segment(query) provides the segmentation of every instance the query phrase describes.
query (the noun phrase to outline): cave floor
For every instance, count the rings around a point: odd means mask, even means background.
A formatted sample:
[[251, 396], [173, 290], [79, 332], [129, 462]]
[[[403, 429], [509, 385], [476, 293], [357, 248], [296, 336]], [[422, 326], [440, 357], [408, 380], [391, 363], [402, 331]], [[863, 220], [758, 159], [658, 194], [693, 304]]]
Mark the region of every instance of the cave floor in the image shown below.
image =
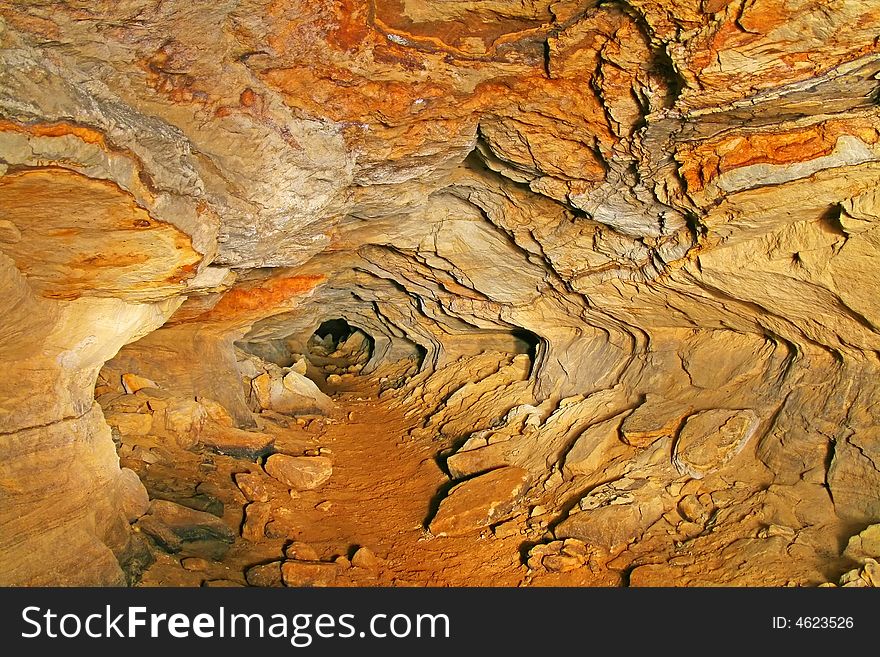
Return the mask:
[[[531, 582], [520, 551], [541, 539], [544, 530], [535, 529], [531, 536], [525, 512], [513, 520], [522, 533], [499, 539], [488, 529], [461, 537], [431, 537], [423, 529], [439, 490], [449, 482], [435, 458], [444, 445], [437, 441], [413, 440], [407, 436], [416, 421], [405, 418], [402, 410], [377, 399], [374, 385], [361, 383], [364, 388], [339, 391], [335, 397], [341, 412], [331, 421], [315, 417], [304, 426], [293, 422], [285, 429], [270, 422], [263, 428], [276, 434], [275, 449], [293, 454], [320, 450], [334, 461], [332, 477], [318, 489], [291, 494], [279, 487], [268, 501], [273, 519], [257, 541], [238, 538], [222, 562], [170, 554], [155, 549], [157, 560], [143, 575], [140, 586], [217, 586], [246, 584], [244, 573], [252, 565], [284, 559], [284, 548], [295, 540], [312, 546], [323, 562], [351, 556], [362, 545], [380, 558], [377, 569], [343, 568], [335, 584], [343, 586], [515, 586]], [[247, 532], [246, 501], [234, 481], [236, 473], [262, 472], [258, 464], [221, 455], [189, 451], [164, 445], [165, 459], [138, 472], [155, 498], [158, 490], [205, 492], [225, 502], [224, 521]], [[585, 570], [550, 575], [548, 583], [559, 585], [617, 584], [609, 573], [599, 576]]]

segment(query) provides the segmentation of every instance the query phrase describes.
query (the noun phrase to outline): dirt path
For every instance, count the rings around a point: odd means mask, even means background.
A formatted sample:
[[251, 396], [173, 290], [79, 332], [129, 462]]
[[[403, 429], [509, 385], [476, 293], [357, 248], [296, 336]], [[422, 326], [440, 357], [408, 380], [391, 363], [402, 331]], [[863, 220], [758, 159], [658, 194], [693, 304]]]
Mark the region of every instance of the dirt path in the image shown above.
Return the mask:
[[[163, 554], [145, 574], [141, 585], [185, 585], [245, 583], [243, 574], [248, 566], [283, 558], [283, 550], [293, 539], [313, 546], [322, 560], [331, 561], [340, 556], [350, 557], [358, 546], [366, 546], [384, 561], [376, 572], [366, 575], [357, 569], [339, 582], [345, 585], [416, 586], [517, 586], [527, 573], [519, 555], [523, 537], [517, 534], [500, 540], [489, 530], [458, 538], [428, 538], [423, 529], [438, 489], [449, 481], [434, 459], [442, 444], [425, 440], [413, 441], [406, 436], [413, 423], [403, 417], [402, 411], [376, 399], [374, 390], [349, 390], [336, 396], [344, 419], [327, 424], [318, 419], [304, 427], [291, 422], [291, 427], [277, 431], [276, 448], [291, 455], [324, 448], [333, 462], [333, 475], [320, 489], [291, 494], [277, 489], [270, 500], [274, 513], [289, 519], [287, 535], [251, 541], [239, 539], [222, 563], [202, 562]], [[147, 477], [186, 479], [193, 490], [210, 492], [225, 503], [224, 519], [232, 526], [240, 524], [245, 500], [233, 482], [237, 472], [261, 472], [258, 465], [227, 457], [187, 452], [173, 456], [167, 469], [154, 466]]]

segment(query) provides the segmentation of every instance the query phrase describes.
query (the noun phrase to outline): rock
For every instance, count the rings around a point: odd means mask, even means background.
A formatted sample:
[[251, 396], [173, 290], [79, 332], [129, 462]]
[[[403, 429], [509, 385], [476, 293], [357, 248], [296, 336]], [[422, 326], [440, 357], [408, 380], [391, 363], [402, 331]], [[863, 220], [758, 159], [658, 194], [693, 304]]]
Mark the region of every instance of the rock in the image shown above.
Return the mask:
[[644, 402], [625, 418], [620, 426], [620, 434], [623, 441], [631, 446], [643, 448], [647, 447], [663, 437], [673, 436], [680, 425], [682, 420], [690, 410], [678, 402], [664, 399], [652, 394], [648, 394]]
[[530, 569], [535, 570], [543, 569], [552, 572], [567, 572], [584, 566], [589, 560], [591, 556], [591, 552], [584, 542], [571, 538], [553, 541], [547, 544], [540, 544], [532, 548], [529, 552], [527, 563]]
[[[620, 443], [619, 432], [624, 415], [619, 415], [608, 420], [591, 425], [581, 433], [565, 456], [563, 471], [568, 478], [577, 475], [592, 475], [603, 470], [616, 460], [630, 456], [633, 450]], [[646, 446], [647, 441], [639, 441], [631, 438], [641, 446]]]
[[290, 367], [290, 371], [294, 372], [302, 376], [306, 375], [308, 368], [308, 363], [305, 357], [301, 355], [296, 355], [293, 362]]
[[326, 379], [327, 384], [332, 385], [339, 385], [342, 381], [342, 377], [337, 374], [330, 374]]
[[257, 542], [266, 539], [266, 527], [272, 516], [272, 508], [270, 504], [262, 502], [252, 502], [245, 507], [245, 519], [242, 527], [241, 534], [243, 539], [253, 542]]
[[261, 587], [281, 587], [283, 584], [282, 578], [281, 561], [274, 561], [269, 563], [252, 566], [246, 570], [245, 575], [246, 581], [250, 586]]
[[645, 479], [624, 478], [601, 485], [590, 491], [553, 531], [558, 538], [575, 538], [589, 544], [603, 547], [610, 550], [637, 540], [673, 504], [667, 494], [653, 481]]
[[254, 461], [272, 452], [275, 438], [268, 434], [252, 431], [247, 431], [231, 427], [209, 422], [199, 434], [199, 442], [213, 451], [222, 454]]
[[268, 502], [272, 493], [269, 483], [271, 480], [261, 474], [255, 473], [238, 473], [234, 477], [237, 486], [248, 501], [253, 502]]
[[335, 563], [289, 560], [282, 563], [281, 568], [283, 583], [289, 587], [324, 587], [333, 585], [336, 580], [338, 567]]
[[696, 495], [691, 494], [682, 498], [678, 503], [678, 510], [684, 518], [692, 522], [703, 526], [709, 518], [712, 509], [708, 507], [701, 502]]
[[152, 426], [152, 415], [148, 413], [114, 413], [106, 417], [107, 423], [123, 436], [143, 436], [150, 433]]
[[123, 388], [127, 394], [133, 394], [144, 388], [159, 388], [158, 384], [150, 379], [138, 375], [133, 373], [126, 373], [121, 376], [121, 381]]
[[315, 509], [322, 512], [328, 512], [332, 507], [332, 501], [323, 501], [315, 506]]
[[159, 546], [169, 552], [218, 560], [224, 556], [235, 539], [235, 534], [223, 521], [208, 513], [191, 509], [169, 501], [153, 500], [150, 505], [149, 512], [138, 521], [137, 526], [156, 541]]
[[689, 417], [682, 428], [674, 447], [672, 459], [673, 463], [680, 473], [699, 479], [719, 470], [739, 453], [757, 429], [759, 422], [758, 416], [752, 410], [737, 410], [715, 409], [694, 414]]
[[841, 587], [852, 587], [859, 588], [876, 587], [880, 586], [880, 565], [876, 560], [868, 558], [862, 567], [851, 570], [843, 574], [840, 578], [839, 583]]
[[319, 561], [320, 558], [316, 550], [309, 544], [301, 542], [293, 542], [285, 548], [285, 555], [290, 559], [300, 561]]
[[[342, 373], [368, 366], [385, 383], [379, 403], [402, 409], [425, 442], [394, 449], [392, 461], [490, 429], [485, 445], [453, 461], [461, 479], [500, 467], [523, 467], [543, 483], [554, 518], [577, 496], [591, 498], [567, 523], [633, 541], [655, 508], [647, 493], [603, 487], [624, 477], [664, 491], [676, 480], [705, 474], [706, 492], [727, 503], [707, 539], [686, 546], [701, 555], [746, 535], [758, 561], [770, 540], [753, 536], [765, 524], [799, 529], [787, 561], [756, 563], [750, 580], [810, 582], [833, 567], [834, 537], [880, 521], [880, 304], [876, 295], [880, 249], [877, 1], [865, 0], [610, 2], [472, 0], [375, 2], [280, 3], [101, 3], [99, 12], [82, 2], [6, 2], [0, 27], [0, 387], [0, 585], [125, 583], [116, 558], [125, 493], [118, 488], [119, 458], [101, 408], [126, 373], [151, 378], [177, 399], [216, 399], [243, 430], [274, 403], [301, 403], [285, 385], [304, 352]], [[226, 458], [205, 462], [179, 451], [197, 445], [199, 418], [176, 415], [171, 399], [154, 395], [152, 431], [118, 453], [151, 480], [183, 467], [217, 479], [232, 473]], [[677, 445], [676, 470], [669, 458], [682, 407], [756, 409], [768, 425], [755, 463], [750, 446], [725, 465], [734, 448], [712, 427]], [[656, 561], [634, 569], [633, 580], [657, 578], [675, 542], [662, 523], [639, 552]], [[620, 447], [592, 435], [570, 449], [589, 426], [632, 404], [651, 391], [621, 429]], [[313, 337], [317, 323], [345, 317], [369, 330], [371, 339], [350, 327]], [[145, 387], [106, 413], [145, 412]], [[736, 562], [701, 559], [722, 584]], [[539, 408], [511, 429], [508, 409]], [[690, 491], [657, 497], [667, 513]], [[827, 486], [833, 508], [806, 491]], [[667, 413], [661, 400], [681, 400]]]
[[202, 586], [212, 588], [235, 588], [244, 587], [244, 585], [239, 582], [233, 580], [223, 579], [214, 579], [212, 580], [207, 580], [203, 582]]
[[188, 449], [194, 446], [199, 441], [199, 435], [207, 420], [207, 413], [204, 407], [193, 399], [178, 399], [164, 408], [164, 430], [175, 439], [181, 448]]
[[280, 370], [272, 370], [268, 372], [264, 372], [250, 382], [253, 394], [261, 408], [288, 415], [299, 414], [326, 414], [333, 411], [334, 405], [331, 399], [326, 395], [309, 379], [297, 371], [292, 369], [283, 374]]
[[265, 472], [287, 486], [299, 490], [311, 490], [319, 487], [328, 480], [332, 473], [332, 461], [328, 458], [320, 456], [306, 457], [296, 457], [283, 454], [274, 454], [268, 458], [264, 466]]
[[224, 504], [221, 500], [214, 496], [209, 494], [203, 493], [190, 494], [153, 488], [152, 492], [155, 499], [166, 500], [194, 510], [205, 512], [222, 519], [224, 512]]
[[369, 570], [377, 570], [380, 566], [382, 562], [370, 549], [362, 546], [354, 554], [351, 560], [351, 565], [358, 568], [363, 568]]
[[493, 534], [497, 539], [502, 539], [517, 535], [519, 534], [519, 526], [515, 521], [511, 520], [506, 522], [500, 523], [493, 527]]
[[200, 572], [207, 571], [210, 567], [210, 562], [202, 558], [196, 557], [189, 557], [181, 560], [181, 565], [186, 571]]
[[236, 424], [234, 419], [223, 405], [212, 399], [199, 396], [196, 400], [205, 410], [210, 421], [222, 427], [232, 427]]
[[119, 506], [128, 522], [133, 522], [148, 512], [150, 503], [148, 493], [135, 472], [127, 468], [121, 468], [117, 482]]
[[451, 536], [465, 534], [500, 521], [514, 511], [528, 489], [531, 477], [528, 471], [522, 468], [511, 466], [497, 469], [465, 481], [452, 488], [443, 500], [429, 526], [430, 532], [436, 536], [446, 535]]
[[880, 524], [873, 524], [864, 529], [863, 531], [849, 539], [847, 546], [843, 552], [843, 556], [853, 561], [864, 563], [870, 559], [880, 559]]

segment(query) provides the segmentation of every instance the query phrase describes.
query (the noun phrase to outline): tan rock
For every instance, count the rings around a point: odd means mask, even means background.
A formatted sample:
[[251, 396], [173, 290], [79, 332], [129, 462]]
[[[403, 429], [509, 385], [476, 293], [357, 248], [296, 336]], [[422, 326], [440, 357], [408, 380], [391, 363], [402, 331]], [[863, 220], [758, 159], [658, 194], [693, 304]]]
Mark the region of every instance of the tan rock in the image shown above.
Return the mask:
[[282, 578], [281, 561], [276, 561], [268, 563], [256, 565], [251, 567], [246, 570], [245, 575], [246, 581], [250, 586], [263, 587], [281, 587], [283, 584]]
[[376, 570], [381, 566], [382, 562], [370, 549], [362, 546], [353, 554], [351, 561], [351, 565], [358, 568], [363, 568], [369, 570]]
[[850, 538], [842, 555], [847, 558], [864, 564], [869, 559], [880, 559], [880, 524], [873, 524], [864, 529], [862, 532]]
[[201, 511], [197, 511], [166, 500], [153, 500], [150, 505], [149, 512], [138, 521], [137, 525], [144, 533], [148, 534], [164, 549], [170, 552], [216, 559], [223, 557], [235, 539], [235, 535], [226, 524], [215, 516]]
[[270, 504], [262, 502], [252, 502], [245, 507], [245, 517], [241, 532], [242, 538], [249, 541], [258, 542], [266, 538], [266, 527], [272, 516], [272, 508]]
[[289, 560], [282, 563], [281, 570], [284, 585], [290, 587], [322, 587], [334, 585], [339, 567], [335, 563]]
[[674, 447], [672, 459], [679, 472], [699, 479], [720, 469], [739, 453], [757, 429], [759, 422], [757, 414], [750, 410], [736, 410], [717, 409], [698, 413], [689, 417], [682, 428]]
[[144, 388], [159, 388], [158, 384], [152, 380], [133, 373], [126, 373], [121, 376], [121, 381], [123, 388], [127, 394], [133, 394]]
[[690, 409], [678, 402], [664, 399], [655, 395], [648, 394], [644, 402], [625, 418], [620, 426], [621, 437], [624, 442], [635, 447], [647, 447], [663, 437], [673, 436]]
[[152, 415], [148, 413], [114, 413], [106, 417], [107, 423], [123, 436], [142, 436], [150, 433], [152, 426]]
[[253, 431], [246, 431], [230, 426], [218, 424], [212, 421], [208, 421], [202, 430], [198, 433], [200, 443], [218, 453], [250, 460], [256, 460], [273, 450], [274, 437], [264, 433]]
[[236, 484], [248, 501], [253, 502], [268, 502], [272, 495], [271, 480], [259, 473], [239, 473], [234, 476]]
[[300, 561], [319, 561], [320, 558], [316, 550], [309, 544], [295, 541], [285, 548], [285, 555], [290, 559]]
[[267, 459], [264, 468], [269, 475], [286, 485], [297, 490], [310, 490], [320, 487], [332, 475], [332, 462], [329, 458], [320, 456], [302, 457], [296, 457], [283, 454], [274, 454]]
[[464, 534], [498, 522], [514, 511], [528, 489], [531, 477], [528, 471], [517, 467], [504, 467], [470, 479], [452, 488], [442, 502], [429, 527], [430, 531], [436, 536], [445, 535], [453, 536]]
[[210, 567], [210, 562], [204, 559], [197, 557], [189, 557], [181, 560], [181, 566], [186, 570], [196, 572], [202, 572], [208, 570]]

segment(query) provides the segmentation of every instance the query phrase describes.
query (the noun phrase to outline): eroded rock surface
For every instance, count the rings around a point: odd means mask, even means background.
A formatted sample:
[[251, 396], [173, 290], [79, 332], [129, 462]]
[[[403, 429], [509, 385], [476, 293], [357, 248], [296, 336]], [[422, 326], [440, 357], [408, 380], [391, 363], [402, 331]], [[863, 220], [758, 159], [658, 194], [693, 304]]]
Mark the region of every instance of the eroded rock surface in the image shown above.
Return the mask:
[[[303, 529], [277, 496], [329, 482], [330, 458], [307, 440], [350, 418], [337, 397], [349, 390], [405, 415], [407, 441], [430, 449], [455, 487], [431, 525], [435, 535], [510, 521], [501, 535], [547, 545], [543, 577], [629, 572], [631, 583], [840, 582], [847, 538], [880, 521], [877, 258], [880, 253], [879, 6], [866, 0], [773, 2], [487, 2], [247, 0], [200, 8], [173, 2], [0, 3], [0, 363], [0, 584], [115, 584], [129, 581], [138, 553], [130, 526], [146, 509], [146, 496], [207, 500], [199, 485], [227, 486], [225, 515], [250, 513], [252, 542], [293, 539]], [[329, 566], [299, 565], [299, 558], [251, 574], [262, 585], [334, 583]], [[274, 468], [284, 457], [320, 465], [310, 469]], [[179, 538], [156, 525], [155, 534], [173, 551]], [[601, 554], [581, 555], [565, 538], [595, 546]], [[340, 320], [350, 329], [317, 335], [326, 322]], [[875, 581], [866, 566], [851, 581]], [[277, 545], [262, 563], [282, 560]]]

